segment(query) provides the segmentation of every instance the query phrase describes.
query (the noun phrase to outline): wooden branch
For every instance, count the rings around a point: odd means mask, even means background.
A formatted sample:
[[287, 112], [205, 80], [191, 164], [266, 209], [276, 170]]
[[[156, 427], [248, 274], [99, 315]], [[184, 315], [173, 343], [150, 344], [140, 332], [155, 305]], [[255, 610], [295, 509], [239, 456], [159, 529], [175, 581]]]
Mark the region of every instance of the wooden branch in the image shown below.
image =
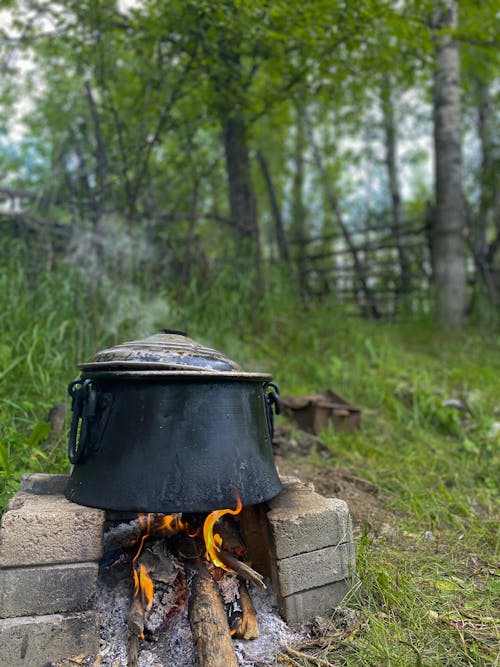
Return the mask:
[[[305, 245], [320, 242], [325, 243], [340, 238], [340, 233], [329, 233], [316, 235], [305, 238], [299, 238], [291, 240], [289, 244], [300, 245]], [[416, 222], [420, 223], [420, 218], [406, 218], [403, 222], [400, 233], [400, 235], [418, 235], [426, 231], [426, 226], [412, 227]], [[368, 225], [364, 227], [349, 227], [349, 231], [352, 236], [370, 233], [379, 233], [387, 235], [387, 225], [378, 225]]]
[[267, 161], [262, 150], [257, 150], [257, 157], [268, 194], [275, 228], [277, 244], [282, 261], [289, 263], [291, 259], [289, 250], [288, 241], [286, 233], [281, 210], [277, 197], [276, 192]]
[[285, 649], [285, 653], [291, 654], [291, 655], [306, 661], [311, 662], [319, 667], [330, 667], [330, 663], [327, 661], [316, 657], [310, 654], [289, 647]]
[[192, 575], [187, 577], [189, 592], [189, 598], [188, 613], [194, 642], [200, 667], [238, 667], [238, 663], [233, 646], [228, 622], [219, 590], [217, 585], [204, 566], [198, 563], [186, 563], [186, 568]]
[[[353, 250], [356, 252], [377, 252], [383, 250], [397, 249], [397, 246], [394, 241], [384, 243], [371, 243], [357, 246], [354, 245], [350, 247], [340, 248], [334, 250], [322, 252], [306, 256], [307, 260], [312, 261], [340, 255], [350, 254], [352, 255]], [[422, 239], [405, 245], [406, 248], [424, 247], [426, 245], [426, 241]]]
[[128, 656], [127, 667], [138, 667], [138, 636], [131, 633], [129, 637], [128, 650]]
[[229, 568], [233, 570], [243, 579], [252, 583], [261, 589], [266, 591], [266, 586], [261, 575], [245, 563], [239, 560], [231, 554], [224, 550], [221, 550], [218, 554], [219, 559]]
[[233, 635], [235, 638], [249, 640], [257, 638], [259, 635], [259, 628], [256, 611], [246, 586], [244, 582], [240, 582], [239, 588], [240, 598], [240, 603], [242, 611], [242, 616], [238, 626], [235, 630]]
[[138, 663], [139, 637], [143, 636], [144, 626], [144, 609], [140, 597], [133, 597], [128, 614], [129, 639], [127, 651], [128, 657], [128, 667], [137, 667]]
[[133, 598], [130, 607], [128, 615], [128, 627], [131, 633], [139, 637], [143, 634], [144, 628], [144, 610], [140, 596]]

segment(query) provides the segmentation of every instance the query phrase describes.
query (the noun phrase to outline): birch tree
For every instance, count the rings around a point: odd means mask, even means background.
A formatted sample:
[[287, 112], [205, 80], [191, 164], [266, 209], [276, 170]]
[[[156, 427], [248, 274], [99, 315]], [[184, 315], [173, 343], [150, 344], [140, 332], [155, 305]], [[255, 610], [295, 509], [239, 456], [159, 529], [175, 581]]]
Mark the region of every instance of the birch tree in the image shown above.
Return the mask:
[[435, 65], [433, 86], [434, 142], [435, 168], [435, 193], [436, 203], [432, 234], [434, 277], [436, 296], [436, 311], [438, 322], [446, 328], [459, 329], [463, 322], [465, 307], [466, 291], [464, 210], [462, 188], [461, 128], [459, 50], [458, 45], [452, 36], [458, 25], [458, 9], [456, 0], [435, 0], [434, 6], [433, 25], [436, 30], [435, 47]]

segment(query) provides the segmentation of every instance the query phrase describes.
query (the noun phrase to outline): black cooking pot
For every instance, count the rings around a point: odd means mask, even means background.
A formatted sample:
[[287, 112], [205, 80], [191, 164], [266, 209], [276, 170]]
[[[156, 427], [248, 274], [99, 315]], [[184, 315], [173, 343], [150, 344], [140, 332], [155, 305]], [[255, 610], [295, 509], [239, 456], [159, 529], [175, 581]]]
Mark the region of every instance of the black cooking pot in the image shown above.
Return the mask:
[[69, 457], [74, 466], [66, 491], [69, 500], [85, 505], [106, 509], [143, 512], [205, 512], [235, 506], [235, 494], [239, 495], [243, 505], [252, 505], [275, 497], [282, 489], [274, 464], [271, 446], [274, 410], [279, 411], [278, 390], [267, 375], [244, 372], [227, 357], [188, 338], [183, 332], [165, 330], [144, 340], [125, 343], [97, 353], [91, 361], [81, 366], [82, 376], [69, 385], [73, 414], [69, 445]]

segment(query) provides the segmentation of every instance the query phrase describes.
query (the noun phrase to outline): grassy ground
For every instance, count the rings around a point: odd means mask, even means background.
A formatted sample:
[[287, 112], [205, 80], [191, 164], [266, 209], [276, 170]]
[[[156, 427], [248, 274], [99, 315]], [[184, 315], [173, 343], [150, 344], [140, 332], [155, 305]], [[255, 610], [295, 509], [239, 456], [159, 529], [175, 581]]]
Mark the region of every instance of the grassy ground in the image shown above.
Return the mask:
[[[310, 454], [307, 461], [295, 458], [291, 466], [308, 479], [335, 477], [335, 467], [341, 466], [379, 488], [380, 513], [374, 512], [373, 521], [357, 525], [357, 562], [360, 584], [348, 604], [363, 615], [362, 627], [350, 636], [326, 633], [324, 649], [313, 652], [330, 664], [365, 665], [500, 665], [499, 611], [500, 585], [498, 526], [499, 435], [494, 436], [494, 421], [500, 421], [500, 362], [498, 338], [472, 331], [453, 339], [422, 324], [391, 326], [343, 322], [328, 333], [327, 317], [310, 340], [304, 331], [302, 341], [282, 340], [287, 353], [285, 365], [276, 364], [275, 373], [289, 393], [333, 387], [365, 410], [362, 430], [355, 434], [322, 433], [320, 452]], [[444, 406], [453, 399], [460, 402], [464, 410]], [[300, 664], [321, 664], [299, 658], [293, 657]]]
[[[201, 296], [196, 290], [183, 295], [183, 307], [173, 295], [163, 295], [167, 308], [158, 307], [158, 294], [153, 299], [133, 297], [126, 291], [103, 294], [73, 271], [27, 272], [23, 256], [12, 251], [0, 279], [0, 500], [3, 507], [16, 488], [21, 474], [28, 471], [66, 471], [65, 434], [52, 440], [46, 413], [55, 402], [67, 402], [66, 385], [77, 373], [76, 365], [110, 342], [141, 336], [162, 326], [187, 327], [191, 335], [224, 351], [250, 370], [269, 369], [286, 395], [334, 388], [364, 410], [362, 429], [353, 435], [325, 431], [320, 437], [321, 448], [290, 462], [303, 476], [328, 480], [338, 466], [380, 490], [376, 500], [378, 510], [369, 521], [357, 523], [356, 532], [359, 585], [346, 604], [359, 613], [356, 624], [347, 630], [333, 627], [294, 654], [280, 657], [280, 665], [499, 665], [500, 574], [498, 532], [499, 435], [494, 436], [494, 424], [500, 421], [500, 344], [494, 332], [472, 330], [453, 338], [435, 331], [429, 323], [374, 324], [343, 317], [333, 304], [305, 311], [279, 290], [263, 302], [251, 303], [240, 291], [228, 289], [226, 277]], [[462, 403], [462, 411], [445, 405], [451, 398]]]

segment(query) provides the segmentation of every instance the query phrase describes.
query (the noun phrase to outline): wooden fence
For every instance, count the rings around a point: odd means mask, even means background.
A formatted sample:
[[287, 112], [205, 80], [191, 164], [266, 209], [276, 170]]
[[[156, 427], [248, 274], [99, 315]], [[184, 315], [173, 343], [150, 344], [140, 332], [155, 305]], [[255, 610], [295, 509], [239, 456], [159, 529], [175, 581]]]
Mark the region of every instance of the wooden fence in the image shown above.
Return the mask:
[[292, 241], [303, 291], [311, 298], [321, 298], [334, 294], [339, 301], [346, 304], [348, 313], [384, 318], [395, 316], [403, 308], [415, 313], [428, 311], [430, 307], [430, 292], [432, 269], [427, 226], [422, 219], [408, 220], [396, 231], [389, 226], [369, 225], [349, 230], [349, 239], [340, 233], [313, 237]]

